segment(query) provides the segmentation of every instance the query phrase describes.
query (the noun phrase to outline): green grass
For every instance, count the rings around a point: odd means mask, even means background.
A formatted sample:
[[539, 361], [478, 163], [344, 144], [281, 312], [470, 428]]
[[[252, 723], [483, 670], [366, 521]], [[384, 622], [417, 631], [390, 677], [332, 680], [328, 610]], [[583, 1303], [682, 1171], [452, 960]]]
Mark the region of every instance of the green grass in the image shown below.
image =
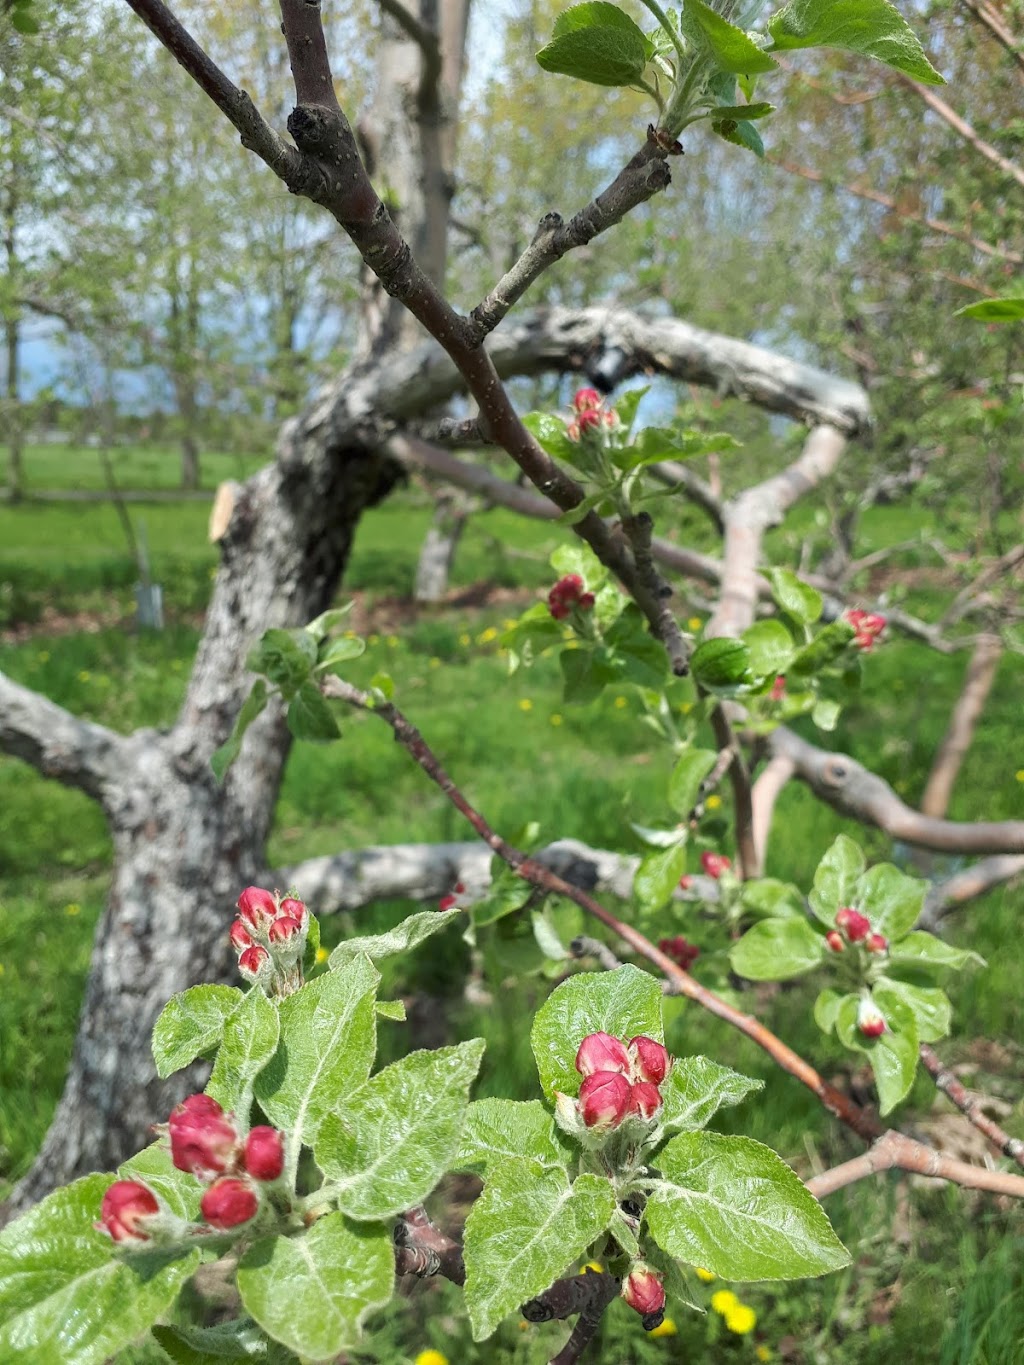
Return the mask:
[[[101, 452], [70, 443], [30, 444], [24, 451], [24, 491], [27, 496], [43, 491], [107, 491], [108, 483]], [[124, 490], [178, 490], [181, 486], [181, 455], [179, 446], [117, 445], [109, 451], [115, 484]], [[200, 456], [200, 487], [212, 491], [225, 479], [243, 480], [274, 456], [270, 446], [265, 451], [244, 455], [202, 450]]]

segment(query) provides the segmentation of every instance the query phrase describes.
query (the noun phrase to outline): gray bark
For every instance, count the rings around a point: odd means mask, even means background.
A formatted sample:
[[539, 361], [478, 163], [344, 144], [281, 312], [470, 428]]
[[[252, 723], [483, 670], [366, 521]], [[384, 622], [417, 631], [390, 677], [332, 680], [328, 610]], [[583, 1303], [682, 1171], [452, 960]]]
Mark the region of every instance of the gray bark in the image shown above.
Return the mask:
[[424, 539], [418, 560], [414, 588], [415, 601], [425, 604], [435, 604], [442, 601], [447, 591], [457, 549], [470, 511], [453, 489], [440, 489], [436, 495], [432, 522]]

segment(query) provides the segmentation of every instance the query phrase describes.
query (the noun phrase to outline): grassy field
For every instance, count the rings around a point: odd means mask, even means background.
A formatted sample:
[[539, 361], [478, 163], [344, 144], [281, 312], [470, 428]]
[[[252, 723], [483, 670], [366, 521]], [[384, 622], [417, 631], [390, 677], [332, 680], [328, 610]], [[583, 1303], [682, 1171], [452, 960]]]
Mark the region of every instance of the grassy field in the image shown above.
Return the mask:
[[[458, 560], [456, 583], [496, 582], [506, 593], [487, 605], [412, 616], [403, 606], [429, 509], [410, 491], [369, 514], [359, 531], [348, 581], [368, 622], [369, 653], [352, 671], [356, 682], [382, 667], [394, 676], [403, 705], [476, 803], [507, 834], [535, 818], [548, 838], [571, 834], [606, 847], [637, 848], [628, 824], [664, 821], [665, 759], [653, 750], [631, 691], [613, 692], [587, 710], [562, 705], [556, 668], [549, 660], [509, 680], [493, 634], [550, 579], [545, 556], [563, 532], [493, 512], [473, 518]], [[883, 1180], [858, 1184], [829, 1200], [829, 1214], [855, 1254], [854, 1268], [820, 1283], [737, 1287], [759, 1316], [751, 1337], [731, 1337], [716, 1315], [674, 1314], [677, 1336], [642, 1340], [625, 1308], [610, 1313], [596, 1359], [611, 1365], [676, 1361], [942, 1365], [1018, 1365], [1024, 1358], [1024, 1218], [1020, 1209], [951, 1189]], [[0, 669], [80, 714], [122, 730], [173, 720], [198, 640], [198, 619], [214, 563], [202, 504], [151, 504], [142, 511], [158, 574], [165, 581], [176, 564], [191, 586], [169, 592], [169, 629], [143, 637], [103, 620], [129, 612], [131, 573], [107, 507], [32, 503], [0, 510], [0, 594], [12, 573], [31, 601], [86, 616], [22, 630], [0, 646]], [[93, 929], [103, 905], [112, 852], [103, 821], [88, 799], [45, 781], [13, 759], [0, 759], [0, 1187], [26, 1169], [44, 1134], [62, 1084], [85, 980]], [[371, 717], [354, 716], [335, 747], [296, 744], [289, 761], [269, 853], [274, 865], [368, 843], [469, 837], [463, 823]], [[955, 983], [956, 1036], [940, 1048], [945, 1059], [971, 1065], [970, 1081], [1012, 1105], [1004, 1126], [1023, 1136], [1024, 940], [1018, 931], [1021, 892], [991, 894], [951, 920], [950, 938], [980, 950], [990, 966]], [[966, 663], [895, 640], [869, 660], [865, 691], [829, 743], [875, 765], [909, 801], [918, 797]], [[760, 1051], [689, 1006], [675, 1006], [669, 1042], [676, 1053], [705, 1052], [767, 1082], [760, 1100], [729, 1112], [725, 1126], [769, 1142], [805, 1174], [857, 1151], [802, 1088], [770, 1068]], [[501, 989], [490, 1011], [476, 1015], [461, 1003], [458, 951], [441, 967], [429, 951], [392, 972], [388, 985], [448, 996], [453, 1030], [489, 1039], [481, 1092], [528, 1096], [534, 1084], [523, 992]], [[1021, 660], [1005, 658], [955, 797], [954, 818], [1019, 818], [1024, 810], [1024, 753], [1020, 741]], [[380, 1320], [378, 1359], [398, 1365], [429, 1345], [468, 1365], [494, 1360], [537, 1365], [565, 1329], [510, 1325], [497, 1341], [474, 1347], [448, 1310], [458, 1306], [444, 1291], [417, 1286], [408, 1310]], [[780, 800], [768, 870], [803, 885], [835, 832], [852, 827], [792, 784]], [[848, 1056], [819, 1036], [809, 1016], [816, 986], [800, 983], [764, 1002], [773, 1028], [840, 1082], [849, 1077]], [[949, 1109], [920, 1078], [898, 1121], [926, 1124]], [[906, 510], [880, 509], [864, 528], [873, 545], [906, 540]], [[410, 907], [385, 904], [360, 917], [369, 924], [392, 922]], [[665, 929], [699, 938], [701, 925], [666, 912]], [[864, 834], [872, 857], [894, 855], [882, 835]], [[143, 1350], [131, 1356], [140, 1365], [164, 1358]]]

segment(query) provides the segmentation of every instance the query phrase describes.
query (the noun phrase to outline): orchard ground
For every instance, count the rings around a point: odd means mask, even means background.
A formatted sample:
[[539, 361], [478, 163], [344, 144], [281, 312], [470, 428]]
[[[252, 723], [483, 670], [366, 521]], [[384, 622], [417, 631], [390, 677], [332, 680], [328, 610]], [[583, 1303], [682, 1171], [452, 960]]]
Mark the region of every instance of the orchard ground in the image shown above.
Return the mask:
[[[662, 821], [667, 760], [650, 758], [638, 700], [627, 687], [584, 709], [562, 705], [557, 667], [548, 660], [509, 679], [496, 636], [553, 578], [546, 557], [566, 532], [495, 510], [473, 515], [459, 550], [449, 606], [417, 612], [407, 599], [431, 508], [423, 491], [411, 486], [363, 519], [346, 579], [369, 649], [349, 674], [359, 684], [381, 669], [393, 675], [401, 703], [477, 805], [507, 835], [536, 819], [546, 837], [575, 836], [597, 846], [638, 851], [629, 825]], [[735, 1287], [757, 1316], [750, 1333], [732, 1333], [721, 1314], [669, 1310], [678, 1333], [645, 1340], [625, 1307], [608, 1314], [595, 1362], [752, 1361], [1013, 1365], [1024, 1357], [1024, 1211], [964, 1190], [888, 1177], [854, 1186], [829, 1199], [828, 1213], [855, 1255], [852, 1269], [820, 1282]], [[209, 501], [132, 501], [127, 509], [137, 529], [143, 523], [155, 577], [163, 585], [168, 624], [161, 634], [136, 635], [130, 626], [135, 565], [109, 502], [49, 500], [63, 489], [103, 491], [96, 452], [46, 446], [27, 452], [27, 490], [51, 496], [0, 510], [0, 669], [77, 713], [121, 730], [171, 721], [185, 688], [217, 554], [206, 538]], [[93, 929], [103, 906], [111, 855], [104, 822], [91, 802], [6, 757], [0, 760], [0, 1192], [32, 1163], [60, 1092], [86, 977]], [[469, 838], [462, 821], [371, 716], [342, 716], [344, 741], [327, 749], [300, 743], [292, 751], [269, 854], [272, 866], [371, 843]], [[1018, 928], [1022, 892], [999, 890], [950, 918], [949, 938], [986, 956], [988, 969], [962, 975], [954, 985], [955, 1039], [940, 1049], [945, 1061], [970, 1065], [965, 1081], [1007, 1101], [1006, 1130], [1023, 1137], [1024, 942]], [[865, 691], [826, 743], [869, 761], [908, 801], [918, 798], [962, 678], [967, 656], [944, 656], [893, 638], [868, 661]], [[679, 1002], [668, 1040], [675, 1053], [704, 1052], [768, 1083], [760, 1103], [726, 1112], [724, 1126], [771, 1143], [805, 1176], [854, 1154], [855, 1148], [806, 1093], [745, 1040]], [[492, 1009], [475, 1012], [462, 1001], [466, 955], [455, 934], [450, 944], [387, 969], [389, 990], [441, 998], [454, 1036], [484, 1035], [489, 1043], [479, 1092], [531, 1098], [536, 1083], [523, 1020], [543, 984], [497, 989]], [[491, 1342], [473, 1346], [451, 1287], [415, 1285], [405, 1313], [389, 1314], [370, 1344], [386, 1365], [398, 1365], [433, 1347], [453, 1362], [540, 1365], [565, 1329], [512, 1324]], [[1019, 738], [1023, 661], [1006, 656], [954, 795], [951, 818], [1019, 818], [1024, 804], [1024, 749]], [[822, 852], [846, 823], [792, 783], [778, 806], [768, 871], [805, 887]], [[751, 993], [751, 1008], [830, 1076], [849, 1078], [851, 1058], [812, 1024], [813, 981]], [[954, 551], [970, 553], [971, 508], [928, 510], [904, 504], [868, 511], [858, 541], [859, 554], [939, 532]], [[871, 607], [880, 583], [906, 607], [928, 617], [948, 595], [954, 579], [923, 541], [888, 560], [860, 590]], [[118, 452], [117, 481], [126, 490], [172, 492], [178, 465], [170, 454], [142, 448]], [[948, 1150], [973, 1137], [922, 1073], [907, 1103], [907, 1123], [938, 1126]], [[801, 540], [827, 537], [810, 508], [775, 533], [779, 559], [795, 562]], [[210, 455], [203, 484], [244, 477], [257, 462]], [[692, 908], [664, 911], [664, 930], [701, 942], [701, 919]], [[358, 915], [360, 933], [395, 922], [412, 908], [405, 902], [380, 905]], [[328, 943], [352, 931], [356, 917], [342, 914], [323, 923]], [[902, 859], [883, 835], [867, 831], [870, 856]], [[714, 549], [702, 521], [686, 520], [686, 543]], [[407, 1047], [406, 1031], [396, 1025], [383, 1039], [395, 1057]], [[123, 1357], [148, 1364], [165, 1358], [153, 1347]]]

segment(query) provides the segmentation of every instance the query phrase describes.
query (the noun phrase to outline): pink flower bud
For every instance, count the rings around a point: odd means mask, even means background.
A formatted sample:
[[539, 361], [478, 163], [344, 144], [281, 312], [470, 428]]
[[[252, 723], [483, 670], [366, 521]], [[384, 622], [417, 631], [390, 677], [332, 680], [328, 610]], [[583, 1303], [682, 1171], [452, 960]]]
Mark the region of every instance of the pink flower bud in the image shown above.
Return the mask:
[[621, 425], [621, 421], [619, 415], [615, 409], [608, 409], [603, 415], [603, 419], [606, 426], [610, 428], [617, 428]]
[[685, 890], [691, 889], [692, 885], [692, 876], [684, 874], [680, 879], [679, 884], [680, 889]]
[[584, 1076], [590, 1076], [598, 1072], [618, 1072], [627, 1075], [631, 1069], [631, 1060], [624, 1043], [605, 1032], [596, 1032], [585, 1037], [578, 1050], [575, 1061], [576, 1069]]
[[465, 893], [465, 887], [463, 883], [457, 882], [454, 887], [454, 891], [456, 895], [461, 895]]
[[302, 926], [299, 920], [286, 916], [282, 916], [274, 921], [270, 926], [269, 937], [270, 942], [276, 944], [286, 944], [302, 933]]
[[865, 939], [871, 931], [870, 919], [854, 908], [846, 907], [839, 910], [836, 915], [835, 922], [840, 929], [844, 930], [850, 942], [858, 942]]
[[593, 388], [581, 388], [576, 393], [573, 400], [573, 406], [576, 411], [581, 414], [587, 411], [600, 408], [602, 404], [601, 395]]
[[786, 690], [786, 679], [784, 675], [777, 675], [773, 683], [770, 694], [770, 699], [777, 702], [784, 698]]
[[184, 1102], [172, 1111], [168, 1123], [172, 1162], [177, 1169], [188, 1172], [204, 1180], [209, 1180], [233, 1166], [236, 1158], [239, 1136], [236, 1129], [216, 1103], [207, 1096], [197, 1095]]
[[287, 897], [280, 902], [279, 917], [289, 917], [298, 921], [300, 925], [304, 923], [308, 915], [307, 907], [304, 902], [293, 897]]
[[228, 1230], [249, 1221], [257, 1212], [259, 1201], [256, 1192], [248, 1182], [234, 1177], [226, 1177], [217, 1180], [205, 1191], [200, 1204], [202, 1217], [213, 1227], [222, 1230]]
[[644, 1316], [660, 1313], [664, 1308], [666, 1300], [665, 1291], [660, 1277], [646, 1262], [635, 1262], [622, 1287], [621, 1294], [629, 1306]]
[[567, 424], [566, 431], [566, 435], [569, 441], [576, 443], [580, 440], [581, 433], [578, 422], [572, 421]]
[[447, 911], [453, 908], [457, 905], [457, 896], [452, 893], [441, 898], [438, 904], [439, 911]]
[[845, 951], [845, 942], [841, 934], [836, 930], [830, 930], [825, 936], [825, 942], [832, 951], [837, 952]]
[[688, 942], [684, 936], [679, 935], [672, 938], [666, 938], [659, 940], [658, 945], [659, 949], [675, 962], [685, 971], [689, 971], [690, 967], [700, 953], [700, 948]]
[[704, 873], [715, 880], [719, 879], [723, 873], [731, 869], [731, 861], [727, 856], [712, 852], [703, 852], [701, 856], [701, 862]]
[[104, 1194], [101, 1205], [101, 1222], [94, 1225], [99, 1229], [105, 1229], [115, 1242], [140, 1244], [151, 1239], [146, 1229], [147, 1218], [159, 1213], [159, 1205], [154, 1193], [138, 1181], [120, 1180], [113, 1183]]
[[259, 1125], [250, 1130], [245, 1142], [242, 1160], [246, 1172], [256, 1179], [263, 1181], [274, 1181], [281, 1175], [284, 1163], [283, 1135], [277, 1130], [267, 1125]]
[[656, 1084], [644, 1081], [631, 1085], [630, 1090], [629, 1112], [638, 1114], [645, 1119], [652, 1119], [662, 1104], [662, 1098]]
[[868, 951], [874, 953], [881, 953], [887, 951], [889, 945], [886, 937], [878, 932], [871, 932], [865, 940], [865, 946]]
[[583, 592], [579, 598], [578, 603], [579, 608], [585, 611], [593, 609], [596, 600], [594, 594], [590, 592]]
[[248, 928], [258, 931], [264, 930], [275, 917], [277, 912], [277, 904], [271, 892], [257, 887], [247, 887], [240, 895], [237, 902], [240, 917]]
[[581, 1085], [577, 1107], [587, 1128], [613, 1128], [618, 1126], [629, 1112], [631, 1093], [631, 1087], [625, 1076], [619, 1072], [601, 1072], [586, 1076]]
[[855, 632], [854, 642], [858, 648], [866, 652], [870, 650], [886, 626], [885, 617], [857, 609], [845, 612], [845, 618]]
[[641, 1035], [632, 1039], [627, 1045], [628, 1051], [634, 1062], [633, 1073], [643, 1082], [648, 1082], [656, 1086], [662, 1083], [671, 1068], [672, 1059], [663, 1045], [648, 1037]]
[[582, 433], [592, 428], [598, 428], [602, 423], [602, 416], [599, 410], [593, 409], [580, 411], [578, 421], [579, 428]]
[[241, 974], [249, 980], [254, 982], [259, 979], [270, 959], [267, 950], [261, 946], [255, 945], [245, 950], [238, 959], [238, 967]]
[[229, 937], [232, 945], [237, 952], [241, 953], [247, 948], [253, 946], [253, 939], [241, 920], [237, 919], [232, 924], [229, 931]]
[[870, 997], [864, 997], [858, 1002], [857, 1023], [858, 1030], [867, 1038], [876, 1038], [887, 1032], [888, 1027], [885, 1019]]

